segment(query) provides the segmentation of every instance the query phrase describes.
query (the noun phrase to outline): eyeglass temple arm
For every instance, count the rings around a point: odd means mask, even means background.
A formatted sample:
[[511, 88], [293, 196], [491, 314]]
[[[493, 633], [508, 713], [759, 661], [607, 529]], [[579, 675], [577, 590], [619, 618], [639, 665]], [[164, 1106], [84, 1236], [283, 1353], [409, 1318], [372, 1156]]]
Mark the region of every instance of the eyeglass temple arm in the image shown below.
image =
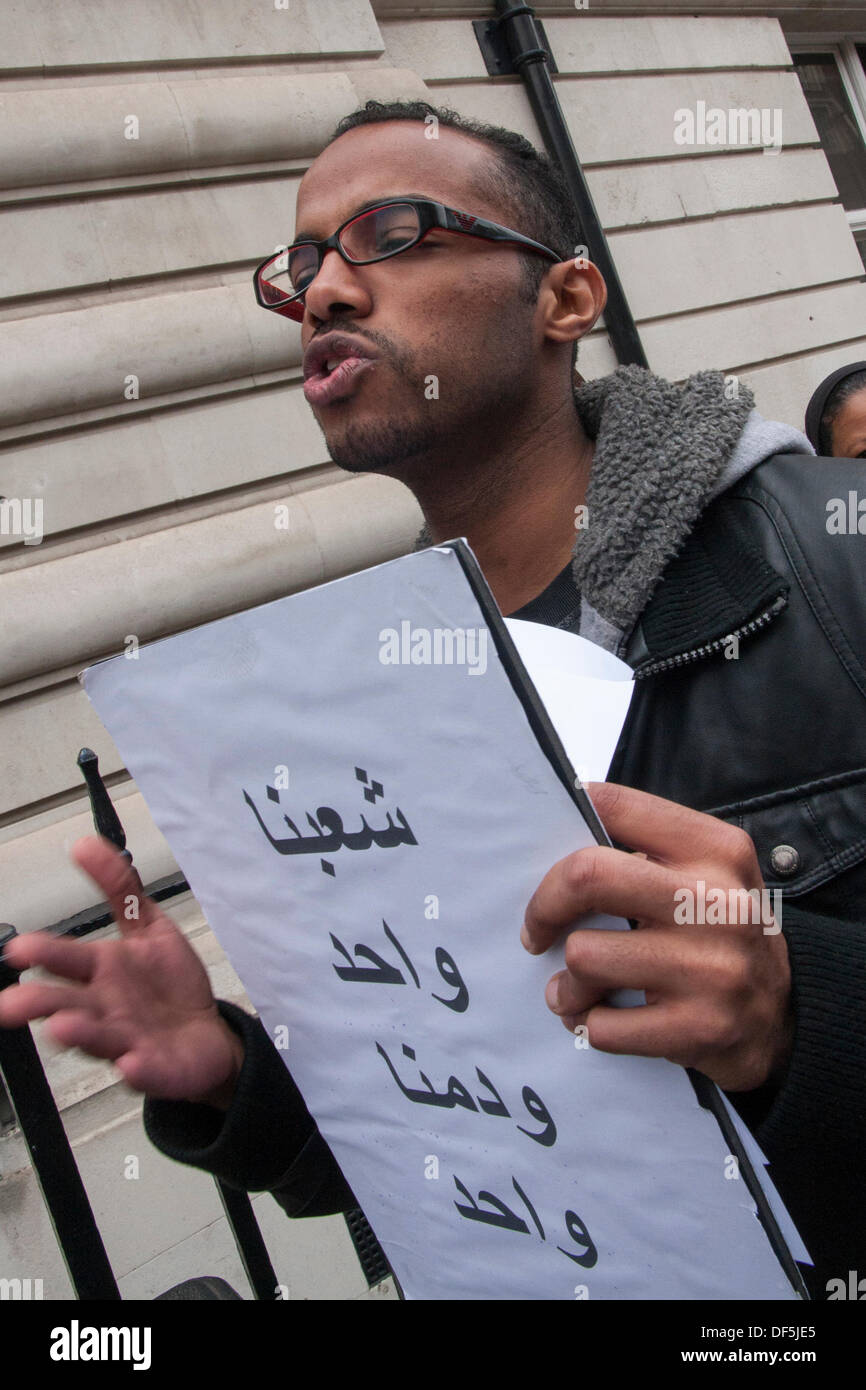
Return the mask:
[[458, 215], [448, 208], [442, 208], [446, 219], [439, 223], [449, 230], [477, 235], [490, 240], [519, 244], [543, 254], [553, 261], [560, 262], [561, 257], [549, 248], [532, 239], [481, 218]]

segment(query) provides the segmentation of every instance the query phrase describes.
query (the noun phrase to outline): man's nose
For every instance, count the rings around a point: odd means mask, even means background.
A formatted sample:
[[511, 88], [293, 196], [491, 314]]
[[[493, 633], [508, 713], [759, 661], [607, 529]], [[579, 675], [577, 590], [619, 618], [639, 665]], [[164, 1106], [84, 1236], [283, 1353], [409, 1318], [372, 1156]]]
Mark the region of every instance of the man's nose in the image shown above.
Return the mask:
[[321, 320], [327, 319], [340, 310], [350, 309], [361, 315], [370, 312], [371, 298], [364, 284], [364, 266], [355, 266], [346, 262], [336, 249], [326, 251], [319, 269], [305, 295], [305, 304], [311, 315]]

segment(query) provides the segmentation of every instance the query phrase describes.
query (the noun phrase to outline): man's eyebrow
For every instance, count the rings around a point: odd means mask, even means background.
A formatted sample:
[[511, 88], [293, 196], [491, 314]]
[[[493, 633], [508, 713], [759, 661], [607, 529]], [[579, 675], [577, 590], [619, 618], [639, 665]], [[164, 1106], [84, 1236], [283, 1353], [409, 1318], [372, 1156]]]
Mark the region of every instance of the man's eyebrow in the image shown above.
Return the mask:
[[[386, 203], [406, 199], [421, 199], [427, 201], [440, 201], [436, 199], [431, 199], [429, 193], [413, 192], [404, 192], [392, 194], [383, 194], [356, 206], [340, 224], [363, 212]], [[308, 240], [320, 240], [314, 232], [302, 230], [295, 233], [295, 241]]]

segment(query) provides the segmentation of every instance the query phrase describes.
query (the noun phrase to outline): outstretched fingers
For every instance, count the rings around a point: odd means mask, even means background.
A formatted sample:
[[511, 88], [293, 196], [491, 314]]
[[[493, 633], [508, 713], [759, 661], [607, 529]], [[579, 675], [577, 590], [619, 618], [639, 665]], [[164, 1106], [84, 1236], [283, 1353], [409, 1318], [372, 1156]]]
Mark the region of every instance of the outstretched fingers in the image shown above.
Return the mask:
[[62, 987], [37, 981], [10, 985], [0, 993], [0, 1027], [21, 1027], [35, 1019], [49, 1016], [64, 1008], [86, 1005], [88, 993], [86, 989], [95, 968], [95, 954], [92, 944], [58, 938], [39, 931], [12, 938], [4, 949], [4, 960], [18, 972], [37, 966], [42, 967], [67, 980], [74, 982], [77, 987]]
[[55, 1041], [67, 1047], [77, 1047], [91, 1055], [113, 1061], [125, 1054], [131, 1046], [129, 1030], [116, 1024], [103, 1022], [85, 1010], [68, 1007], [57, 1011], [46, 1026], [46, 1030]]
[[21, 971], [36, 966], [42, 967], [61, 977], [83, 983], [90, 982], [95, 969], [96, 961], [92, 943], [52, 936], [42, 930], [11, 938], [4, 951], [4, 959], [16, 970]]
[[47, 1018], [64, 1009], [86, 1007], [86, 993], [84, 988], [61, 987], [37, 983], [15, 984], [0, 992], [0, 1026], [10, 1028], [22, 1027], [37, 1018]]

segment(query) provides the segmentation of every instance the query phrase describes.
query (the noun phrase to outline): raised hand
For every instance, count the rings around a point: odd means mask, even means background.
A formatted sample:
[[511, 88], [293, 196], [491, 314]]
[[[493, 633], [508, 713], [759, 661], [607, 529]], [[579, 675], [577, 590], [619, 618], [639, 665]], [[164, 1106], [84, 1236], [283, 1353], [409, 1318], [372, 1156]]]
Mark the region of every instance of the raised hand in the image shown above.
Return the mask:
[[105, 838], [91, 836], [74, 844], [70, 857], [93, 879], [109, 903], [121, 934], [120, 940], [68, 940], [37, 932], [14, 938], [6, 947], [5, 958], [17, 971], [40, 965], [66, 983], [17, 983], [0, 992], [0, 1026], [17, 1027], [38, 1018], [47, 1018], [46, 1031], [56, 1042], [114, 1062], [128, 1085], [155, 1098], [201, 1101], [226, 1110], [243, 1060], [243, 1043], [219, 1014], [205, 969], [185, 937], [153, 901], [145, 896], [138, 875], [121, 853]]

